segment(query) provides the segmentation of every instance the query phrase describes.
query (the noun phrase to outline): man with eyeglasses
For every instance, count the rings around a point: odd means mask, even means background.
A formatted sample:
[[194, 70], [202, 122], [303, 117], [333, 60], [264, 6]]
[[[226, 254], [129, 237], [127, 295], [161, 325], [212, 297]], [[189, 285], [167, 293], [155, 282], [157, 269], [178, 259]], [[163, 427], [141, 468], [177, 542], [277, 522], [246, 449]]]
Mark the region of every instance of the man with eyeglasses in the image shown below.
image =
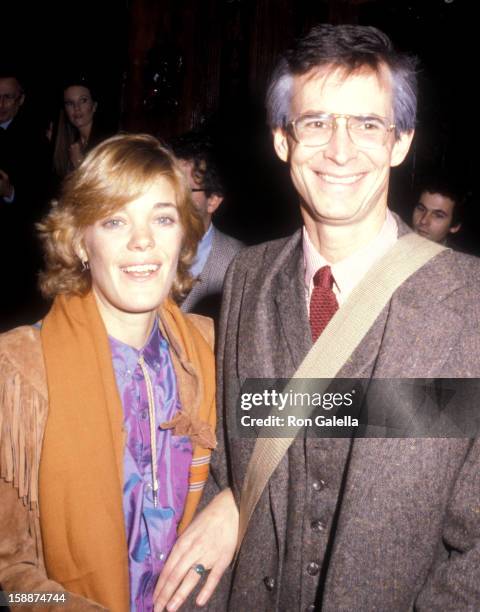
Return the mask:
[[[400, 164], [408, 153], [415, 127], [416, 83], [414, 59], [395, 51], [386, 35], [372, 27], [318, 25], [285, 54], [274, 72], [268, 92], [267, 105], [276, 154], [287, 163], [298, 195], [304, 226], [291, 237], [247, 249], [235, 259], [226, 276], [219, 339], [219, 411], [224, 417], [219, 449], [214, 454], [207, 495], [221, 491], [184, 534], [171, 555], [158, 584], [158, 612], [170, 600], [169, 611], [176, 610], [189, 591], [202, 579], [197, 567], [211, 571], [196, 600], [205, 603], [231, 559], [237, 544], [238, 512], [246, 531], [235, 563], [212, 598], [207, 610], [304, 611], [387, 611], [478, 610], [480, 605], [480, 446], [467, 438], [370, 438], [297, 436], [285, 454], [265, 443], [271, 454], [256, 452], [260, 441], [243, 436], [238, 424], [242, 386], [249, 379], [286, 379], [293, 375], [317, 338], [329, 337], [329, 319], [351, 307], [349, 297], [370, 272], [377, 269], [409, 228], [387, 209], [390, 167]], [[437, 254], [400, 285], [337, 374], [344, 379], [394, 379], [479, 377], [480, 371], [480, 301], [478, 297], [480, 273], [477, 261], [447, 249]], [[386, 419], [415, 402], [411, 394], [384, 397]], [[264, 489], [256, 490], [265, 462], [278, 464]], [[416, 250], [433, 247], [421, 239], [414, 243]], [[358, 310], [363, 302], [352, 300]]]
[[[16, 78], [12, 77], [0, 78], [0, 129], [4, 131], [8, 129], [18, 112], [24, 101], [25, 96], [21, 87]], [[15, 191], [8, 174], [0, 167], [0, 197], [7, 202], [13, 201]]]
[[[37, 193], [36, 198], [44, 196], [45, 187], [48, 183], [50, 162], [47, 142], [38, 125], [24, 113], [23, 108], [25, 97], [24, 89], [15, 70], [0, 66], [0, 197], [7, 203], [11, 203], [21, 199], [22, 205], [26, 205], [26, 199], [23, 193], [30, 195]], [[35, 206], [33, 202], [28, 202], [28, 206]]]
[[191, 274], [197, 280], [181, 307], [184, 312], [192, 312], [209, 316], [217, 320], [219, 315], [224, 277], [231, 261], [242, 247], [243, 243], [219, 230], [212, 222], [212, 217], [224, 200], [224, 189], [219, 170], [214, 146], [208, 135], [199, 131], [191, 131], [176, 138], [172, 143], [172, 149], [181, 162], [191, 188], [193, 202], [202, 219], [204, 227], [204, 234], [198, 246], [196, 257], [190, 269]]
[[48, 143], [40, 127], [24, 111], [25, 94], [22, 80], [13, 66], [0, 66], [0, 257], [4, 264], [4, 288], [0, 302], [0, 331], [41, 316], [43, 306], [36, 288], [38, 270], [41, 264], [41, 257], [36, 240], [34, 226], [45, 210], [50, 180], [50, 167], [51, 161]]

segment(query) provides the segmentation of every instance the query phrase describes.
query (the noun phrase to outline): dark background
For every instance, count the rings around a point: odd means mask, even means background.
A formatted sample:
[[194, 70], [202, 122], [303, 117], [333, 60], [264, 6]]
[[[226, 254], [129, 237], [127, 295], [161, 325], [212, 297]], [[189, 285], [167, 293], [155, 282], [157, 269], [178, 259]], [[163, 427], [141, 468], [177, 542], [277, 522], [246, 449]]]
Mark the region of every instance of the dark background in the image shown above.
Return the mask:
[[102, 113], [124, 131], [147, 131], [164, 139], [207, 123], [216, 134], [229, 196], [216, 221], [219, 226], [250, 243], [288, 234], [298, 219], [297, 207], [291, 205], [295, 196], [282, 163], [275, 159], [266, 127], [263, 103], [266, 81], [279, 53], [317, 22], [373, 24], [386, 32], [400, 48], [416, 55], [421, 59], [418, 130], [411, 153], [402, 167], [393, 171], [390, 202], [408, 221], [415, 196], [415, 179], [434, 168], [463, 182], [469, 193], [469, 212], [462, 245], [470, 251], [479, 252], [476, 173], [478, 160], [476, 103], [477, 41], [476, 3], [468, 0], [429, 0], [408, 2], [404, 0], [111, 0], [56, 3], [3, 2], [0, 14], [0, 57], [19, 61], [27, 74], [28, 108], [46, 123], [56, 115], [61, 98], [59, 89], [65, 75], [83, 70], [97, 83]]

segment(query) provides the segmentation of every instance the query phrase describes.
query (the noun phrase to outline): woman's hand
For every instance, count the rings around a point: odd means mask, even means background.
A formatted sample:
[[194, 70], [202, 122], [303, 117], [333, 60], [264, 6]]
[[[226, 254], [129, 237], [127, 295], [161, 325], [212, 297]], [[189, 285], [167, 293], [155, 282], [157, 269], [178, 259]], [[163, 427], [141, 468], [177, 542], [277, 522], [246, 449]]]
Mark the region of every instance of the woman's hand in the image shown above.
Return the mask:
[[177, 611], [202, 577], [192, 568], [199, 563], [210, 570], [207, 579], [196, 600], [196, 604], [200, 606], [206, 604], [216, 587], [221, 577], [234, 557], [238, 534], [238, 510], [230, 489], [225, 489], [213, 499], [210, 503], [192, 522], [175, 544], [156, 585], [153, 598], [155, 612], [160, 612], [166, 608], [170, 612]]
[[82, 149], [80, 142], [77, 141], [71, 144], [69, 148], [69, 154], [70, 160], [74, 168], [78, 168], [82, 162], [84, 157]]
[[9, 177], [4, 171], [0, 169], [0, 198], [4, 197], [8, 198], [12, 197], [13, 187], [10, 182]]

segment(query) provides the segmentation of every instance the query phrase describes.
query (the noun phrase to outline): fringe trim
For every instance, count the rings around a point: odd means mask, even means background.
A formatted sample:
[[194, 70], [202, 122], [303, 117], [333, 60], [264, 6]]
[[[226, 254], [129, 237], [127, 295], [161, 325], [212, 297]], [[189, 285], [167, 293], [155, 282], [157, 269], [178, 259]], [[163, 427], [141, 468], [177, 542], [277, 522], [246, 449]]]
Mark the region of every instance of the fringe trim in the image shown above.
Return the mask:
[[48, 402], [12, 365], [5, 357], [0, 356], [0, 477], [13, 484], [25, 504], [38, 511], [38, 479], [40, 455], [48, 408]]

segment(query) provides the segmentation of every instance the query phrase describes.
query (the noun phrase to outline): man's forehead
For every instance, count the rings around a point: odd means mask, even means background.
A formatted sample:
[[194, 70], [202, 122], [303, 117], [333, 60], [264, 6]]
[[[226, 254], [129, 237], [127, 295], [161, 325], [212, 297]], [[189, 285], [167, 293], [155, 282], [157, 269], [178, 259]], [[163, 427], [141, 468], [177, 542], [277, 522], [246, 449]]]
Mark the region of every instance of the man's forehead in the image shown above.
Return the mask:
[[392, 109], [392, 79], [390, 71], [387, 66], [381, 66], [376, 70], [368, 66], [361, 66], [352, 71], [342, 66], [329, 65], [312, 68], [307, 74], [294, 77], [292, 92], [292, 107], [307, 105], [342, 104], [343, 108], [303, 108], [302, 112], [310, 110], [322, 110], [333, 112], [360, 114], [372, 112], [389, 113]]
[[450, 197], [437, 192], [424, 191], [421, 195], [419, 200], [427, 209], [432, 210], [440, 210], [448, 213], [452, 213], [455, 203]]
[[193, 167], [193, 162], [190, 160], [189, 160], [182, 158], [178, 158], [178, 160], [179, 164], [184, 171], [187, 172]]
[[205, 164], [203, 161], [200, 165], [200, 168], [197, 168], [193, 159], [187, 159], [179, 158], [179, 164], [189, 180], [197, 186], [199, 186], [203, 178], [201, 173], [205, 171]]
[[4, 92], [17, 92], [21, 91], [21, 87], [19, 83], [16, 78], [12, 77], [0, 77], [0, 89]]

